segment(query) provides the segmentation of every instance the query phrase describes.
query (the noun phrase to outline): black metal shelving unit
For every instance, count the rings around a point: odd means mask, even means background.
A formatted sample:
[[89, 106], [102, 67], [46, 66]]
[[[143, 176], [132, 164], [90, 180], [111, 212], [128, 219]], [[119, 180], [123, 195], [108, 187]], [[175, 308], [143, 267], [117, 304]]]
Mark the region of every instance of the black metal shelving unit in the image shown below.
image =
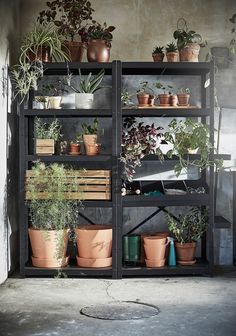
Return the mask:
[[[112, 256], [113, 260], [111, 268], [96, 269], [80, 268], [73, 264], [62, 269], [68, 276], [91, 277], [110, 277], [117, 279], [127, 276], [182, 275], [213, 274], [214, 257], [213, 253], [214, 207], [214, 167], [209, 168], [208, 194], [199, 194], [175, 196], [165, 195], [159, 198], [144, 196], [121, 196], [121, 184], [122, 166], [120, 162], [122, 123], [123, 118], [128, 116], [145, 117], [200, 117], [203, 123], [209, 122], [210, 128], [210, 140], [214, 144], [214, 63], [165, 63], [143, 62], [126, 62], [114, 61], [110, 63], [54, 63], [45, 65], [45, 75], [51, 75], [58, 76], [67, 74], [68, 67], [74, 74], [78, 74], [78, 68], [83, 69], [83, 73], [96, 72], [103, 68], [106, 75], [112, 75], [112, 108], [84, 110], [71, 109], [49, 110], [32, 109], [32, 94], [27, 109], [21, 106], [19, 114], [19, 160], [20, 164], [19, 171], [20, 178], [19, 183], [19, 211], [20, 233], [20, 271], [23, 276], [53, 276], [58, 272], [54, 269], [42, 269], [31, 266], [28, 238], [28, 207], [25, 203], [25, 172], [36, 158], [46, 162], [76, 162], [81, 167], [97, 169], [110, 169], [112, 173], [112, 197], [110, 201], [84, 201], [85, 207], [104, 208], [112, 208], [113, 239]], [[151, 269], [144, 267], [123, 267], [122, 262], [123, 208], [128, 207], [156, 207], [158, 212], [169, 206], [209, 206], [209, 226], [207, 234], [202, 238], [202, 255], [195, 265], [189, 266], [166, 267]], [[32, 139], [32, 129], [33, 121], [35, 116], [44, 118], [53, 117], [63, 118], [92, 117], [110, 118], [112, 122], [112, 148], [111, 155], [101, 155], [93, 157], [84, 156], [72, 157], [67, 155], [39, 156], [34, 155], [29, 150], [30, 139]], [[178, 75], [201, 76], [201, 108], [177, 109], [121, 109], [121, 88], [123, 75]], [[208, 77], [211, 82], [208, 99], [204, 84]], [[148, 161], [155, 161], [156, 157], [151, 156], [144, 159]], [[203, 173], [201, 179], [206, 185], [206, 174]], [[222, 159], [228, 159], [228, 155], [221, 155]], [[215, 155], [212, 150], [211, 157]]]

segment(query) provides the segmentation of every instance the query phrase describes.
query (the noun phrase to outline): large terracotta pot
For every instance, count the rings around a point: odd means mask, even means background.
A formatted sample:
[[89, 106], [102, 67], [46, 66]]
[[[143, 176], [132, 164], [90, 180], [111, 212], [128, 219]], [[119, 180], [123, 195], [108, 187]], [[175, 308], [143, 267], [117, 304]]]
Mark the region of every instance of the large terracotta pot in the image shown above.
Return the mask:
[[167, 61], [170, 62], [178, 62], [178, 54], [179, 56], [178, 52], [167, 52], [166, 55]]
[[52, 56], [50, 56], [50, 48], [48, 47], [40, 46], [42, 47], [38, 47], [34, 52], [30, 50], [27, 52], [27, 56], [28, 56], [30, 61], [32, 62], [36, 61], [40, 61], [44, 63], [51, 62], [52, 62]]
[[86, 155], [91, 156], [99, 155], [100, 153], [100, 151], [101, 145], [96, 143], [97, 144], [92, 144], [88, 143], [87, 145], [86, 143]]
[[198, 43], [187, 43], [185, 47], [180, 50], [179, 53], [180, 61], [185, 62], [183, 61], [192, 62], [198, 62], [198, 58], [200, 50], [200, 47]]
[[112, 245], [112, 227], [108, 225], [86, 225], [77, 228], [76, 231], [77, 243], [78, 253], [79, 257], [83, 258], [102, 259], [111, 257]]
[[152, 55], [154, 63], [155, 62], [163, 62], [164, 57], [164, 53], [153, 53]]
[[81, 62], [83, 57], [84, 50], [86, 49], [86, 44], [82, 42], [76, 41], [66, 41], [64, 42], [65, 46], [63, 49], [63, 50], [68, 56], [72, 62]]
[[150, 95], [148, 94], [142, 93], [144, 94], [137, 94], [138, 104], [140, 106], [145, 106], [149, 105], [150, 97]]
[[83, 140], [85, 148], [86, 153], [90, 151], [91, 147], [90, 145], [94, 145], [97, 144], [97, 134], [84, 134], [83, 136]]
[[185, 243], [181, 244], [182, 243], [175, 242], [175, 245], [177, 257], [177, 262], [181, 264], [190, 265], [196, 262], [195, 256], [196, 248], [196, 242], [189, 243]]
[[[69, 230], [39, 230], [31, 228], [28, 229], [30, 241], [32, 249], [32, 262], [33, 266], [40, 267], [50, 267], [54, 268], [66, 266], [68, 262], [68, 258], [66, 257], [66, 253], [68, 241], [68, 236]], [[57, 249], [62, 246], [62, 248]]]
[[150, 236], [148, 237], [144, 237], [144, 247], [145, 251], [146, 259], [155, 260], [161, 260], [165, 259], [166, 245], [167, 247], [168, 241], [166, 237], [158, 236]]
[[106, 41], [102, 40], [91, 40], [88, 42], [87, 51], [87, 58], [89, 62], [109, 62], [110, 56], [110, 47], [107, 46]]

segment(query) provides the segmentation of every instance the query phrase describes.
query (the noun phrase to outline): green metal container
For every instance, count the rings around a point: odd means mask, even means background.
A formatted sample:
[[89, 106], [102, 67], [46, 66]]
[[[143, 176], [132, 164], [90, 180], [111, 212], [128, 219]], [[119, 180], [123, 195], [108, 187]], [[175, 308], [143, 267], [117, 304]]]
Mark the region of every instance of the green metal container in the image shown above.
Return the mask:
[[141, 240], [140, 235], [124, 235], [123, 238], [123, 262], [126, 264], [134, 263], [138, 263], [140, 259], [141, 244]]

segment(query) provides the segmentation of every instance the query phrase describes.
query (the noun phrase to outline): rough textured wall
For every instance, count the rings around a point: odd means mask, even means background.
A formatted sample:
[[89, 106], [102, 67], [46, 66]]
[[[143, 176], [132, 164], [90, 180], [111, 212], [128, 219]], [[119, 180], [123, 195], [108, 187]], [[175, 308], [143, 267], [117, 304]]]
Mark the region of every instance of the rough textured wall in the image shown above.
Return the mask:
[[[0, 37], [0, 72], [1, 70], [0, 77], [1, 78], [0, 85], [0, 160], [0, 283], [6, 279], [8, 270], [11, 268], [10, 261], [8, 254], [10, 251], [9, 247], [12, 246], [11, 250], [14, 255], [14, 260], [17, 260], [16, 255], [17, 237], [16, 212], [11, 214], [11, 218], [8, 218], [7, 209], [7, 199], [11, 192], [9, 194], [7, 179], [14, 181], [14, 185], [17, 186], [17, 175], [13, 176], [9, 174], [14, 170], [16, 160], [14, 155], [12, 155], [12, 147], [15, 147], [14, 140], [14, 133], [16, 122], [16, 118], [11, 116], [9, 102], [7, 98], [7, 66], [9, 65], [16, 50], [19, 27], [19, 1], [15, 0], [0, 0], [0, 20], [1, 24]], [[15, 198], [10, 200], [10, 209], [15, 203]], [[9, 166], [7, 170], [7, 162]], [[16, 194], [17, 188], [16, 187], [15, 192]]]

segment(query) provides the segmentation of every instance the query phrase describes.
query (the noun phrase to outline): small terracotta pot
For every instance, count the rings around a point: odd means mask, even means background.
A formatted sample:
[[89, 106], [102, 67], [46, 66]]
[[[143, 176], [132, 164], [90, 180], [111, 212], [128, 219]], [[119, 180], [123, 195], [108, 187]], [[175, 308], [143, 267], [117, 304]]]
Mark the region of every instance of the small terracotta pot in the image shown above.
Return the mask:
[[112, 257], [106, 258], [97, 259], [93, 258], [83, 258], [76, 256], [77, 261], [77, 265], [81, 267], [96, 268], [108, 267], [112, 266]]
[[86, 49], [86, 44], [82, 42], [76, 41], [65, 41], [64, 44], [65, 45], [63, 49], [62, 47], [63, 50], [68, 56], [72, 62], [81, 62], [83, 57], [84, 50]]
[[72, 155], [79, 155], [80, 153], [80, 144], [75, 143], [71, 143], [70, 146], [70, 150], [69, 154]]
[[153, 95], [149, 95], [149, 97], [148, 102], [149, 106], [154, 106], [155, 96]]
[[178, 99], [177, 95], [171, 95], [170, 98], [170, 105], [173, 106], [178, 106]]
[[160, 259], [156, 260], [145, 259], [146, 265], [147, 267], [152, 268], [163, 267], [165, 264], [165, 259], [159, 260]]
[[52, 56], [50, 54], [50, 47], [46, 47], [43, 46], [39, 47], [34, 52], [30, 50], [27, 52], [27, 56], [28, 56], [30, 61], [32, 62], [36, 61], [40, 61], [44, 63], [51, 62], [52, 62]]
[[168, 94], [159, 94], [158, 97], [160, 104], [160, 106], [166, 107], [164, 106], [170, 106], [170, 95]]
[[166, 55], [167, 61], [170, 62], [178, 62], [178, 54], [179, 56], [178, 52], [167, 52]]
[[[66, 253], [68, 241], [68, 236], [69, 230], [47, 230], [49, 231], [44, 230], [40, 230], [29, 228], [28, 231], [33, 254], [32, 259], [33, 266], [40, 267], [49, 267], [48, 265], [50, 264], [50, 267], [59, 267], [65, 266], [68, 261], [68, 258], [66, 258]], [[58, 246], [61, 246], [61, 242], [63, 247], [58, 252]]]
[[138, 104], [140, 106], [145, 106], [149, 105], [149, 99], [150, 95], [148, 94], [137, 94]]
[[79, 257], [85, 258], [89, 258], [102, 259], [111, 257], [112, 245], [112, 227], [107, 225], [87, 225], [76, 228], [76, 232], [77, 242], [78, 253]]
[[109, 62], [110, 56], [110, 47], [108, 47], [106, 42], [105, 40], [101, 40], [97, 39], [99, 40], [91, 40], [88, 42], [87, 51], [87, 58], [89, 62]]
[[189, 243], [185, 243], [181, 244], [182, 243], [175, 242], [176, 253], [177, 257], [177, 262], [181, 262], [183, 261], [186, 265], [189, 261], [189, 264], [192, 264], [195, 258], [196, 246], [197, 246], [196, 242]]
[[165, 257], [166, 245], [167, 247], [168, 242], [166, 238], [167, 237], [155, 236], [151, 236], [147, 237], [144, 237], [144, 247], [146, 258], [147, 259], [154, 260], [163, 260]]
[[179, 53], [180, 61], [183, 62], [185, 61], [190, 62], [198, 62], [198, 58], [200, 50], [200, 47], [198, 43], [187, 43], [185, 47], [180, 50]]
[[92, 144], [88, 143], [87, 145], [86, 143], [86, 155], [91, 156], [99, 155], [100, 154], [101, 144]]
[[163, 62], [164, 57], [164, 53], [153, 53], [152, 55], [154, 63], [155, 62]]
[[180, 93], [182, 94], [177, 94], [178, 100], [178, 105], [181, 106], [188, 106], [189, 104], [190, 95], [188, 94], [184, 94]]

